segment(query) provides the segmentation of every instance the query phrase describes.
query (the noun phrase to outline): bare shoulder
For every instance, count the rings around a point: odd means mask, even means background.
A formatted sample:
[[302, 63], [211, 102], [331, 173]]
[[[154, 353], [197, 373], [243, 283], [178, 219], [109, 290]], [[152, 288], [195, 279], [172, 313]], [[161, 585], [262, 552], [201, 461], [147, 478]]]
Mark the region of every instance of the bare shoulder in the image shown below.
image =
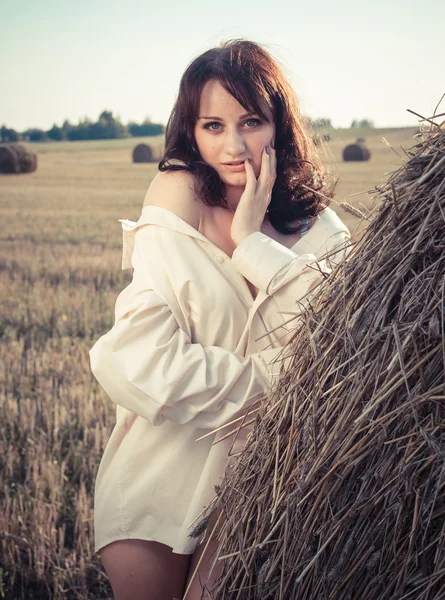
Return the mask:
[[197, 230], [201, 214], [201, 203], [195, 191], [196, 178], [193, 174], [187, 171], [177, 170], [179, 171], [168, 171], [158, 172], [150, 184], [145, 197], [143, 206], [157, 206], [162, 207], [173, 212]]

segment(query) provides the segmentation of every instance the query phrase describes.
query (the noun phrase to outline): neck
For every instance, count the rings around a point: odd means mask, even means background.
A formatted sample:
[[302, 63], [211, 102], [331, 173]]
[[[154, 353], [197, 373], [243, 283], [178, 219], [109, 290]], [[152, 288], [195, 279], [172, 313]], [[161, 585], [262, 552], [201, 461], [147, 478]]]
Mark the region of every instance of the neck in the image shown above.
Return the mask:
[[239, 201], [244, 191], [245, 187], [230, 187], [226, 186], [226, 194], [227, 208], [230, 212], [234, 213], [239, 203]]

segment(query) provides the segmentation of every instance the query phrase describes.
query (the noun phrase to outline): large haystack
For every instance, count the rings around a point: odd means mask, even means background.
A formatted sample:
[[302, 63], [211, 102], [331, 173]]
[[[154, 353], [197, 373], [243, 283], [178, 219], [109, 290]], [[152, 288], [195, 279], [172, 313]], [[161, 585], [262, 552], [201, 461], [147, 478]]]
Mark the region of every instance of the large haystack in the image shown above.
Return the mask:
[[367, 161], [370, 159], [371, 155], [370, 151], [365, 144], [365, 140], [362, 138], [358, 138], [355, 144], [350, 144], [344, 148], [343, 153], [343, 161], [347, 162], [352, 161]]
[[445, 595], [445, 133], [437, 127], [435, 133], [409, 151], [410, 160], [392, 176], [376, 197], [383, 204], [346, 262], [331, 276], [311, 307], [305, 308], [286, 353], [295, 356], [263, 407], [244, 451], [218, 490], [217, 507], [223, 515], [218, 551], [224, 566], [222, 578], [210, 597], [220, 600], [279, 600], [440, 600]]
[[134, 148], [132, 156], [134, 163], [146, 163], [155, 162], [154, 154], [153, 150], [149, 145], [145, 144], [139, 144]]
[[0, 146], [0, 174], [26, 173], [35, 171], [37, 167], [37, 155], [28, 148], [21, 144], [17, 143], [2, 143]]

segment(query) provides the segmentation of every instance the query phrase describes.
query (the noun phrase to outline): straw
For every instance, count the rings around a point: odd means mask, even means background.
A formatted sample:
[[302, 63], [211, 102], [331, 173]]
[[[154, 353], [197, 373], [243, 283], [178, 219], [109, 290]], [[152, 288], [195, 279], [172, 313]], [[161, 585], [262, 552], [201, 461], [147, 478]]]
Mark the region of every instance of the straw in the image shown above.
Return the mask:
[[224, 516], [219, 535], [219, 560], [223, 562], [223, 573], [209, 596], [219, 600], [353, 600], [431, 600], [445, 597], [445, 129], [437, 128], [407, 152], [408, 159], [377, 192], [378, 211], [349, 256], [323, 284], [322, 292], [295, 316], [293, 336], [283, 353], [293, 356], [286, 370], [258, 409], [246, 446], [217, 489], [216, 506]]

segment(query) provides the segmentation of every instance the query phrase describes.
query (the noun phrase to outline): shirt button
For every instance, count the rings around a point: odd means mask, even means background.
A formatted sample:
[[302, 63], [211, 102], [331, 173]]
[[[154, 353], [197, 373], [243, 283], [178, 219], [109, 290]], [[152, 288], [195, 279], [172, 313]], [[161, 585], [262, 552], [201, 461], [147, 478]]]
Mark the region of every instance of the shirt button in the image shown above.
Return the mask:
[[218, 255], [216, 258], [217, 262], [221, 264], [222, 263], [224, 262], [224, 257], [222, 255]]

